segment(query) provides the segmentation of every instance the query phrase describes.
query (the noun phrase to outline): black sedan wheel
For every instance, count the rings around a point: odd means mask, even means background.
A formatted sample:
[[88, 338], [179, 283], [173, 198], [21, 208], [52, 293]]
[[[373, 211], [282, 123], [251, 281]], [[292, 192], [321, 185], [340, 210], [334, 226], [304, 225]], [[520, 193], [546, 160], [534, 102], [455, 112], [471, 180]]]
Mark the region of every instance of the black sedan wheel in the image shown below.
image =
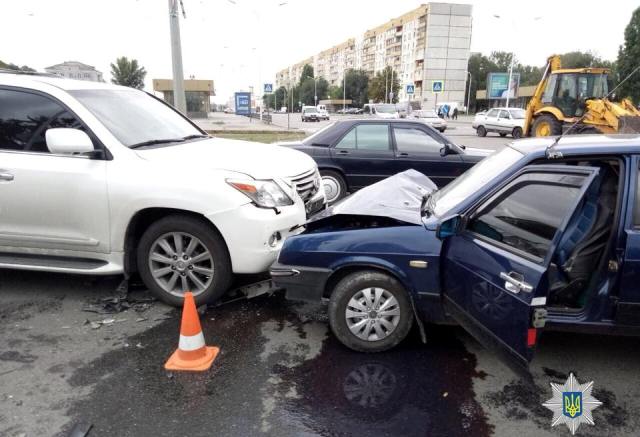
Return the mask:
[[380, 352], [394, 347], [404, 339], [410, 330], [413, 322], [413, 312], [409, 298], [403, 286], [394, 277], [375, 271], [361, 271], [350, 274], [340, 281], [331, 294], [329, 306], [329, 319], [332, 332], [346, 346], [354, 350], [364, 352]]
[[346, 196], [347, 190], [347, 186], [343, 176], [334, 171], [328, 170], [320, 170], [322, 180], [322, 184], [325, 192], [327, 203], [332, 204]]

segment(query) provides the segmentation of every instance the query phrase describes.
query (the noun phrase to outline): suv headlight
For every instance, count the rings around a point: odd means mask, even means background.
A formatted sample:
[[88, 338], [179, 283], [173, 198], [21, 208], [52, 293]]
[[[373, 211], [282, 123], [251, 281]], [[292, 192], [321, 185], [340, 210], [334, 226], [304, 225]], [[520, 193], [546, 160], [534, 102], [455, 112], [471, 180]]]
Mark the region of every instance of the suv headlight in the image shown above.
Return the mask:
[[249, 180], [227, 179], [226, 182], [234, 188], [241, 192], [251, 199], [257, 206], [265, 208], [272, 208], [282, 206], [288, 206], [294, 203], [292, 199], [285, 193], [275, 181], [271, 180]]

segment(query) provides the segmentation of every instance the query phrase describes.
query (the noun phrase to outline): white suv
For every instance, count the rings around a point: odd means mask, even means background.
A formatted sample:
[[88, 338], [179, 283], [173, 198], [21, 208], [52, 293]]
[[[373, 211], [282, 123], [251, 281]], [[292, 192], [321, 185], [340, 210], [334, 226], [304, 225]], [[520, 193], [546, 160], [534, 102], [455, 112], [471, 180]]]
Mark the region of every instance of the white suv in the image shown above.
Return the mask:
[[212, 138], [170, 106], [145, 92], [119, 86], [36, 75], [0, 74], [0, 267], [97, 275], [139, 272], [146, 285], [168, 304], [180, 305], [185, 290], [192, 290], [198, 303], [219, 297], [229, 286], [233, 273], [256, 273], [266, 271], [277, 255], [283, 240], [306, 221], [306, 214], [321, 208], [325, 201], [316, 164], [310, 156], [294, 150], [271, 145]]

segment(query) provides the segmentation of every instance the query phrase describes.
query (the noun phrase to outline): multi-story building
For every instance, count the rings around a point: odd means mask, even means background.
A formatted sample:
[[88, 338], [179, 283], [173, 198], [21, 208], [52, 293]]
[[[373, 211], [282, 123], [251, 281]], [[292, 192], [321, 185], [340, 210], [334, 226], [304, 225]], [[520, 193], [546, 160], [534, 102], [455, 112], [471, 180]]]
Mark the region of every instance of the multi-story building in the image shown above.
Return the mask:
[[[372, 76], [390, 65], [398, 76], [401, 87], [398, 97], [400, 101], [412, 100], [421, 102], [423, 107], [432, 107], [436, 101], [457, 102], [461, 107], [464, 103], [472, 27], [472, 5], [441, 3], [428, 3], [415, 9], [346, 41], [321, 52], [310, 58], [279, 71], [276, 75], [276, 86], [289, 87], [298, 83], [304, 64], [313, 65], [316, 76], [325, 78], [331, 85], [340, 85], [345, 71], [351, 69], [363, 69]], [[442, 81], [444, 85], [443, 91], [436, 96], [432, 91], [432, 83]], [[406, 94], [406, 87], [409, 83], [415, 85], [415, 93], [412, 97]]]
[[65, 61], [65, 62], [45, 68], [46, 73], [56, 74], [66, 78], [90, 81], [99, 82], [104, 82], [102, 72], [98, 71], [92, 66], [76, 61]]

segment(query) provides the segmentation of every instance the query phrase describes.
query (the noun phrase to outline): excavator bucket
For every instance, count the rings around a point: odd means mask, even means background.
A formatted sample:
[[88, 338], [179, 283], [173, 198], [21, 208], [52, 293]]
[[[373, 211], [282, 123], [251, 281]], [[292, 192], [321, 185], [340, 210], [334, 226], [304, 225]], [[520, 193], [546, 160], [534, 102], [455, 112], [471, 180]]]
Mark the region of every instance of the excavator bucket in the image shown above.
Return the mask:
[[618, 133], [623, 134], [635, 134], [640, 133], [640, 116], [626, 115], [628, 116], [621, 116], [619, 119], [618, 129]]

